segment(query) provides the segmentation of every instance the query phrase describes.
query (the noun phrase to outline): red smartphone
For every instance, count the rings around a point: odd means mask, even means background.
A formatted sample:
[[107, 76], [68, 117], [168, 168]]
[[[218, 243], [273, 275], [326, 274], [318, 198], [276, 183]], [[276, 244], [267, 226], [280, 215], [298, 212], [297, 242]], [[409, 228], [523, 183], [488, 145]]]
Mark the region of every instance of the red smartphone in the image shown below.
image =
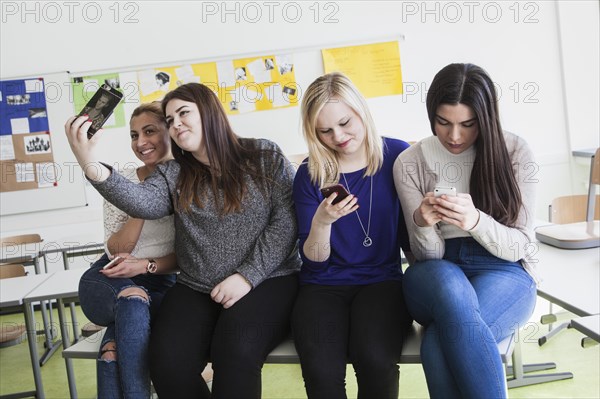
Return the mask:
[[111, 268], [115, 266], [119, 263], [121, 263], [120, 261], [125, 259], [119, 256], [117, 256], [113, 259], [103, 267], [103, 270], [106, 270]]
[[320, 190], [324, 198], [328, 198], [332, 193], [336, 192], [338, 194], [335, 198], [332, 203], [333, 205], [338, 203], [348, 196], [350, 194], [343, 185], [339, 184], [323, 188]]

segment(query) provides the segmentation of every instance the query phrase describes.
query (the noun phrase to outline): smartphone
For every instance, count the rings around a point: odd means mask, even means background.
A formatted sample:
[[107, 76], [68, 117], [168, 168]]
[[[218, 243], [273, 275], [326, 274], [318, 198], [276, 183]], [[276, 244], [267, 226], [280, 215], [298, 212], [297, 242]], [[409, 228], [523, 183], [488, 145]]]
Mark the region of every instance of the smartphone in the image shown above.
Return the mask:
[[443, 195], [451, 196], [455, 196], [457, 195], [456, 188], [454, 187], [448, 187], [436, 186], [434, 190], [434, 196], [436, 197], [440, 197]]
[[322, 194], [325, 198], [329, 197], [332, 193], [336, 192], [337, 194], [336, 198], [333, 200], [332, 204], [337, 204], [349, 195], [350, 195], [344, 186], [340, 184], [335, 185], [323, 188], [320, 190]]
[[103, 267], [103, 270], [106, 270], [111, 268], [117, 265], [123, 258], [119, 256], [117, 256], [113, 259]]
[[124, 94], [107, 84], [103, 84], [99, 89], [92, 97], [79, 114], [78, 116], [86, 115], [93, 121], [88, 131], [88, 139], [90, 139], [104, 124], [111, 115], [123, 97]]

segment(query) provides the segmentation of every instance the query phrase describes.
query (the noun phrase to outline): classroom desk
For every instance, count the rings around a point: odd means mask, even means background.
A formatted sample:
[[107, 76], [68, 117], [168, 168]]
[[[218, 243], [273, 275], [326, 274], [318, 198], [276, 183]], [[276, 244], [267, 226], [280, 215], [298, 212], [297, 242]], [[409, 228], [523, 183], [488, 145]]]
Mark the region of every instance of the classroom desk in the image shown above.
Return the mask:
[[[13, 263], [20, 263], [25, 262], [34, 263], [36, 275], [41, 272], [39, 259], [43, 259], [44, 271], [48, 274], [48, 257], [59, 253], [62, 258], [64, 270], [70, 270], [69, 260], [74, 258], [92, 255], [96, 255], [104, 253], [104, 238], [102, 232], [93, 232], [91, 233], [74, 236], [66, 236], [54, 238], [33, 244], [11, 245], [1, 248], [0, 253], [0, 262]], [[52, 311], [48, 316], [46, 312], [46, 301], [43, 301], [41, 307], [44, 326], [44, 333], [46, 337], [45, 345], [46, 349], [44, 353], [40, 358], [40, 365], [43, 365], [54, 353], [60, 346], [60, 342], [55, 342], [53, 332], [51, 327], [53, 323], [52, 316]], [[70, 307], [72, 320], [76, 320], [76, 313], [74, 304], [71, 302]], [[73, 331], [74, 337], [78, 337], [77, 323], [73, 322]]]
[[26, 329], [34, 381], [36, 390], [1, 396], [3, 397], [17, 398], [33, 396], [39, 398], [44, 398], [44, 394], [40, 368], [40, 364], [38, 360], [37, 345], [36, 341], [37, 333], [35, 323], [33, 316], [33, 311], [31, 302], [25, 302], [23, 298], [50, 278], [49, 274], [38, 274], [34, 275], [4, 279], [0, 280], [0, 307], [5, 308], [22, 307], [24, 312]]
[[63, 262], [63, 266], [64, 270], [70, 270], [69, 259], [92, 255], [96, 255], [104, 253], [104, 237], [100, 234], [87, 234], [83, 235], [68, 237], [63, 237], [51, 242], [47, 242], [41, 250], [39, 255], [44, 259], [44, 263], [47, 264], [47, 257], [53, 254], [61, 254]]
[[[600, 342], [600, 315], [594, 315], [592, 316], [587, 316], [578, 318], [571, 320], [571, 326], [593, 340], [597, 343]], [[585, 337], [582, 341], [582, 346], [586, 347], [585, 346]]]
[[[71, 344], [66, 318], [64, 312], [64, 302], [68, 300], [74, 300], [78, 298], [78, 291], [79, 281], [83, 273], [89, 269], [86, 268], [80, 268], [55, 272], [46, 280], [26, 295], [23, 299], [24, 303], [29, 303], [46, 300], [56, 300], [60, 326], [61, 336], [64, 349], [68, 348]], [[77, 398], [77, 393], [74, 381], [72, 364], [71, 359], [65, 359], [71, 398]], [[74, 318], [73, 323], [73, 330], [77, 331], [76, 321]], [[78, 339], [76, 334], [73, 339]]]
[[[65, 271], [70, 269], [69, 259], [78, 257], [82, 257], [92, 255], [99, 255], [104, 253], [104, 236], [100, 233], [96, 234], [92, 233], [91, 234], [81, 235], [61, 238], [52, 242], [48, 242], [40, 252], [40, 256], [44, 259], [44, 264], [47, 265], [47, 257], [56, 254], [61, 254], [63, 262], [63, 267]], [[73, 322], [73, 334], [75, 339], [80, 335], [77, 329], [75, 304], [70, 302], [70, 309]], [[46, 266], [46, 272], [48, 271]]]
[[596, 315], [600, 313], [600, 252], [599, 248], [569, 250], [557, 248], [543, 243], [538, 243], [538, 251], [530, 257], [537, 262], [537, 272], [543, 280], [538, 287], [538, 295], [543, 298], [579, 316], [585, 316]]
[[595, 153], [596, 152], [597, 148], [589, 148], [585, 149], [573, 150], [572, 153], [573, 156], [588, 158], [591, 158]]

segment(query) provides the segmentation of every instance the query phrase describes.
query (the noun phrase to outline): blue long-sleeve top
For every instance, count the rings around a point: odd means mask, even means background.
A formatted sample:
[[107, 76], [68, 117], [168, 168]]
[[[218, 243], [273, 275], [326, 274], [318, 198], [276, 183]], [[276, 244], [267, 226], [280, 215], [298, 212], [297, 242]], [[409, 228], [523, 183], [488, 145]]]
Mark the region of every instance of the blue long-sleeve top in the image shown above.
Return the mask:
[[[305, 284], [334, 285], [366, 285], [388, 280], [400, 280], [402, 276], [400, 247], [409, 252], [409, 241], [405, 222], [393, 178], [393, 165], [398, 155], [409, 146], [405, 141], [383, 137], [384, 157], [383, 166], [373, 177], [370, 236], [373, 244], [369, 247], [362, 246], [365, 235], [354, 212], [339, 219], [332, 225], [330, 240], [330, 257], [322, 262], [315, 262], [308, 259], [304, 252], [304, 244], [309, 234], [313, 217], [319, 205], [324, 199], [318, 186], [311, 183], [306, 161], [300, 166], [295, 177], [293, 189], [293, 197], [296, 208], [300, 254], [303, 262], [300, 273], [300, 283]], [[368, 225], [371, 188], [371, 177], [363, 177], [365, 170], [361, 170], [344, 174], [348, 184], [349, 192], [357, 197], [359, 206], [358, 213], [366, 231]], [[340, 184], [346, 185], [345, 179], [341, 178]]]

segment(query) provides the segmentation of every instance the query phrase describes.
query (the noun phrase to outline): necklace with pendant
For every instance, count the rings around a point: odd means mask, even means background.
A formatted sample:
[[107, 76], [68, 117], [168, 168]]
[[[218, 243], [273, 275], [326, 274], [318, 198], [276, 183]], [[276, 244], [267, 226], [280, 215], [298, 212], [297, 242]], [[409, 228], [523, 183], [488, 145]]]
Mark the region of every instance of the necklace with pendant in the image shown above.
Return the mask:
[[[365, 236], [363, 243], [363, 247], [370, 247], [372, 244], [372, 240], [369, 235], [370, 231], [371, 217], [372, 202], [373, 180], [373, 176], [371, 176], [370, 196], [369, 211], [368, 221], [366, 231], [357, 210], [355, 212], [362, 230]], [[349, 193], [351, 192], [345, 175], [341, 173]]]

